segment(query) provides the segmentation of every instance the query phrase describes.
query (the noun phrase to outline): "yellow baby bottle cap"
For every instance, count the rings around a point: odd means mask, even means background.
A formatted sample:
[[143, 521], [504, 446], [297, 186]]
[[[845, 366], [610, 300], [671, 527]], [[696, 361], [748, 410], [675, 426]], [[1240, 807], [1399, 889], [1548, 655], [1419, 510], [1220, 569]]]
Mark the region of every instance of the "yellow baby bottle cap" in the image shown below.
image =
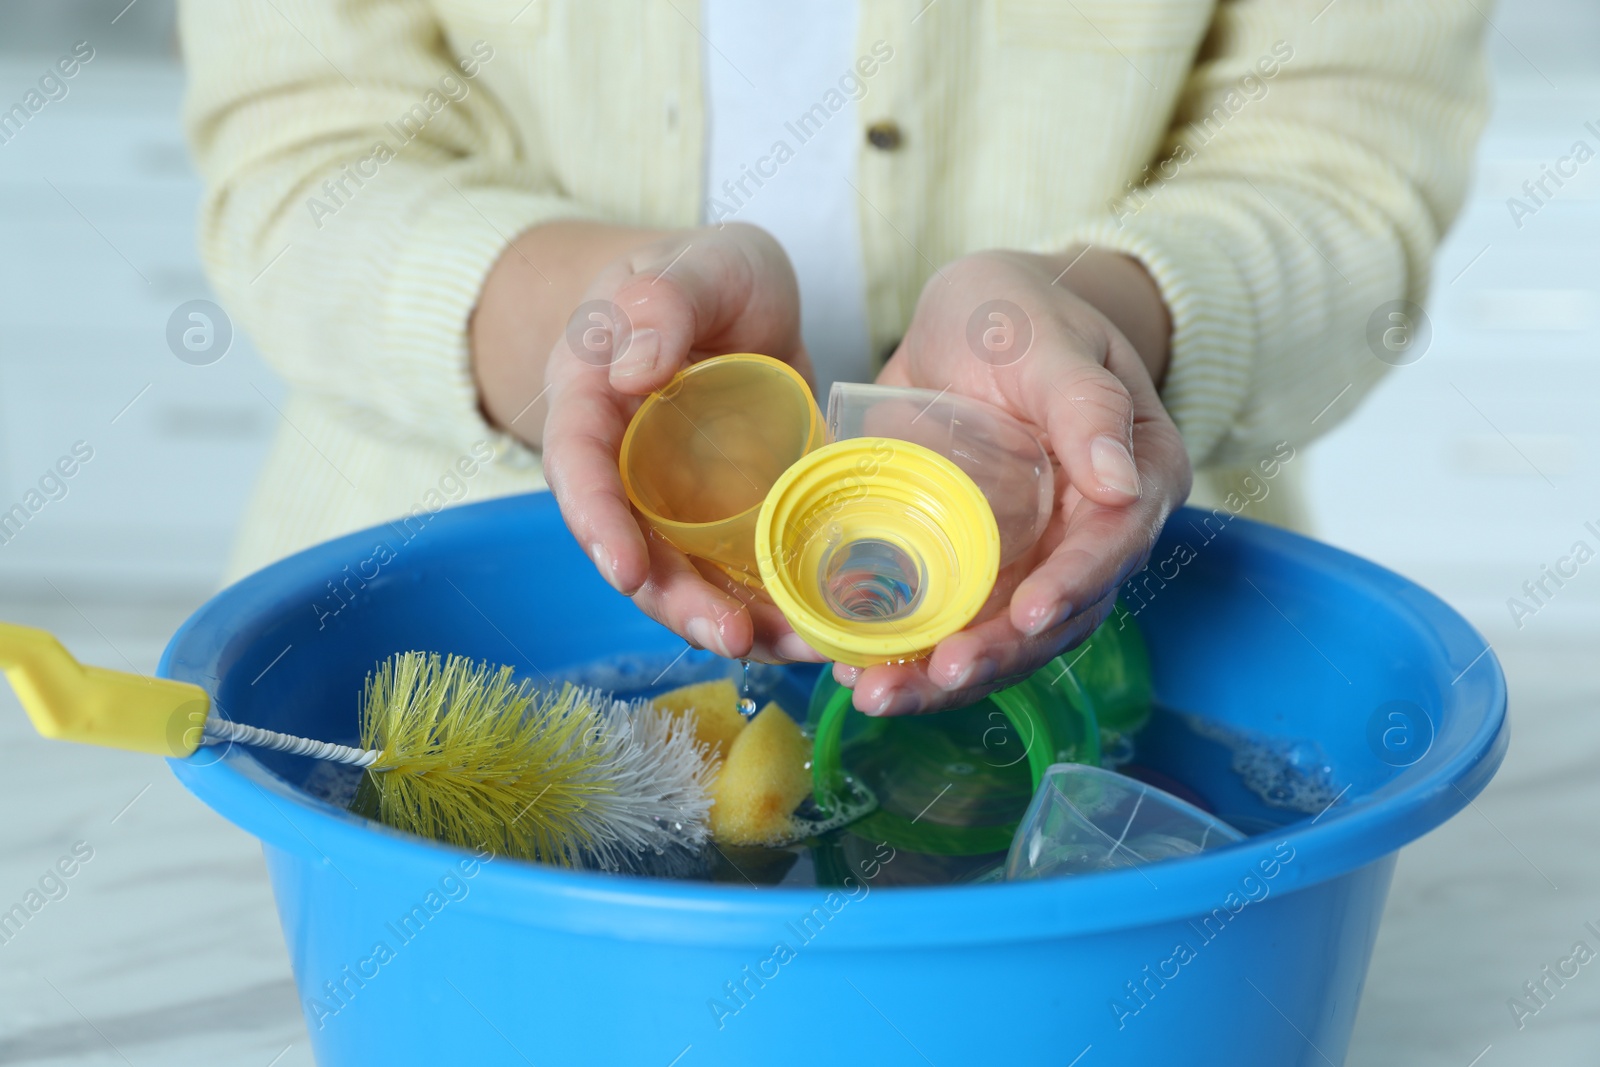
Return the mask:
[[950, 460], [920, 445], [890, 438], [860, 437], [825, 445], [790, 466], [768, 492], [757, 519], [756, 556], [764, 586], [797, 633], [822, 654], [849, 665], [866, 666], [920, 656], [971, 621], [989, 596], [999, 569], [1000, 538], [993, 512], [976, 483]]

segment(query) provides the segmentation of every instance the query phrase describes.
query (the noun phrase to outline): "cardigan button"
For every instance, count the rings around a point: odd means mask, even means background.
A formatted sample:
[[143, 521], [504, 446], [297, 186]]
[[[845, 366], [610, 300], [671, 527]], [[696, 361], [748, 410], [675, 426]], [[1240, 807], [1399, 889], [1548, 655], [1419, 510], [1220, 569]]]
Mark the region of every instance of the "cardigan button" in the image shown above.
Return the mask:
[[899, 147], [902, 142], [902, 133], [898, 124], [891, 120], [881, 120], [870, 125], [866, 130], [866, 139], [871, 146], [882, 151], [891, 151]]

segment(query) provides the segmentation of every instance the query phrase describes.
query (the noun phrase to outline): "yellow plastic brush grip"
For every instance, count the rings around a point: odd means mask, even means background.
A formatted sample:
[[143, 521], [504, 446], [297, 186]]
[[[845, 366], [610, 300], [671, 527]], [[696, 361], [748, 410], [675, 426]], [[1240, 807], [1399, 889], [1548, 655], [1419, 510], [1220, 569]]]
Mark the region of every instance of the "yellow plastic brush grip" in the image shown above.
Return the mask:
[[199, 746], [210, 707], [208, 694], [198, 686], [161, 678], [152, 678], [80, 664], [53, 635], [39, 629], [0, 623], [0, 664], [38, 732], [43, 736], [171, 757], [190, 756]]

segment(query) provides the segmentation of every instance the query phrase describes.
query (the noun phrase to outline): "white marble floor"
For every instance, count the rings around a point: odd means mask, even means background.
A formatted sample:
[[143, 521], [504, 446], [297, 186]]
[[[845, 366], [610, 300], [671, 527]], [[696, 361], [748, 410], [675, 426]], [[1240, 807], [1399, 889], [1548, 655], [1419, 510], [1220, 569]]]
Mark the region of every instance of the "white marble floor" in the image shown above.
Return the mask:
[[[1521, 629], [1513, 628], [1504, 600], [1569, 546], [1584, 518], [1600, 519], [1594, 412], [1600, 273], [1592, 243], [1600, 218], [1600, 183], [1587, 176], [1520, 230], [1509, 225], [1504, 199], [1600, 118], [1600, 69], [1563, 18], [1584, 16], [1590, 42], [1599, 20], [1584, 1], [1521, 0], [1494, 12], [1501, 104], [1483, 146], [1476, 194], [1438, 264], [1434, 348], [1307, 457], [1312, 498], [1323, 536], [1421, 579], [1464, 610], [1494, 643], [1510, 678], [1515, 733], [1506, 766], [1474, 807], [1403, 853], [1348, 1060], [1358, 1067], [1495, 1067], [1600, 1063], [1600, 973], [1586, 967], [1520, 1029], [1506, 1003], [1600, 919], [1600, 860], [1592, 825], [1599, 806], [1600, 578], [1577, 579]], [[92, 438], [101, 458], [0, 555], [0, 618], [53, 628], [85, 660], [149, 670], [169, 634], [215, 582], [248, 478], [276, 417], [263, 399], [278, 388], [244, 343], [215, 367], [192, 368], [170, 357], [161, 338], [166, 316], [181, 301], [206, 294], [193, 256], [194, 185], [174, 119], [182, 76], [171, 66], [120, 62], [112, 49], [0, 156], [0, 501], [13, 499], [76, 437]], [[311, 1061], [258, 847], [186, 794], [157, 760], [44, 742], [30, 731], [8, 688], [0, 693], [0, 912], [23, 898], [76, 843], [94, 853], [27, 925], [0, 945], [0, 1065], [149, 1065], [193, 1062], [238, 1067], [306, 1067]], [[0, 100], [38, 75], [37, 62], [0, 60]]]

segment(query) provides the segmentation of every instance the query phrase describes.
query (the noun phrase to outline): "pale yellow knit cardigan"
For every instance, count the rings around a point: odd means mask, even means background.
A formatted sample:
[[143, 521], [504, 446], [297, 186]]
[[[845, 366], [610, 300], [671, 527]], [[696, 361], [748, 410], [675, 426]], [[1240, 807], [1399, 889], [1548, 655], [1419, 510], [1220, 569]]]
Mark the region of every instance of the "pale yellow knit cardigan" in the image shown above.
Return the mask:
[[[1140, 258], [1159, 283], [1174, 320], [1172, 363], [1163, 394], [1197, 464], [1237, 471], [1285, 440], [1297, 447], [1344, 416], [1384, 370], [1366, 342], [1369, 317], [1391, 299], [1423, 300], [1432, 252], [1464, 195], [1471, 149], [1486, 112], [1483, 16], [1470, 0], [861, 0], [856, 54], [888, 58], [857, 71], [860, 123], [893, 120], [903, 135], [892, 151], [862, 147], [855, 169], [872, 341], [882, 351], [902, 334], [924, 281], [945, 261], [983, 247], [1059, 249], [1088, 240]], [[702, 82], [705, 63], [729, 63], [754, 84], [763, 73], [711, 49], [699, 33], [697, 0], [187, 0], [181, 25], [190, 78], [186, 122], [207, 189], [201, 226], [204, 261], [225, 304], [292, 390], [235, 555], [238, 571], [333, 534], [457, 501], [540, 487], [539, 458], [483, 423], [469, 370], [464, 330], [486, 272], [515, 233], [553, 218], [582, 217], [659, 226], [692, 226], [702, 218], [706, 127]]]

